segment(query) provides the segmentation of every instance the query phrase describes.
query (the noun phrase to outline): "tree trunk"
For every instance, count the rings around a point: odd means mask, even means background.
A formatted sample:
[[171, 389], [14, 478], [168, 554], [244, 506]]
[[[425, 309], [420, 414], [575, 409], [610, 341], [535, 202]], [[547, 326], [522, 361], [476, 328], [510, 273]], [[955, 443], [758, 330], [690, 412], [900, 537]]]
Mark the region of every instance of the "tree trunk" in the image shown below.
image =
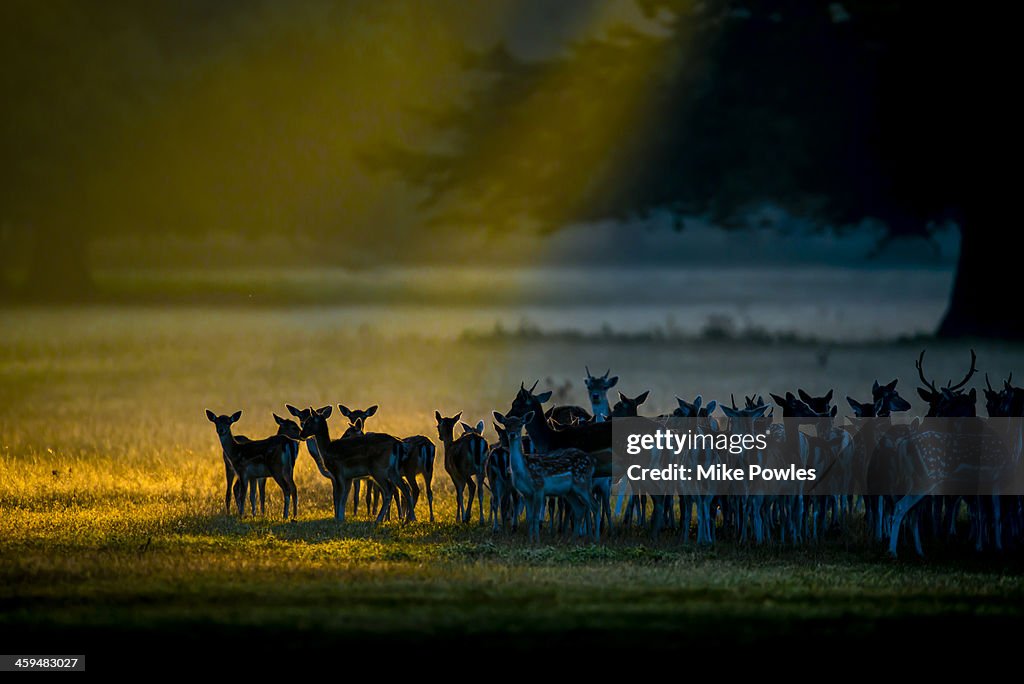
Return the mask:
[[88, 241], [85, 235], [77, 232], [44, 229], [38, 231], [35, 236], [27, 278], [23, 288], [22, 297], [30, 301], [69, 302], [89, 300], [95, 295], [95, 288], [88, 264]]
[[1006, 221], [1006, 217], [976, 212], [966, 212], [961, 223], [961, 245], [955, 281], [949, 306], [937, 333], [941, 337], [984, 337], [1010, 339], [1024, 339], [1024, 316], [1020, 315], [1016, 302], [1021, 290], [1022, 261], [1015, 249], [993, 228]]

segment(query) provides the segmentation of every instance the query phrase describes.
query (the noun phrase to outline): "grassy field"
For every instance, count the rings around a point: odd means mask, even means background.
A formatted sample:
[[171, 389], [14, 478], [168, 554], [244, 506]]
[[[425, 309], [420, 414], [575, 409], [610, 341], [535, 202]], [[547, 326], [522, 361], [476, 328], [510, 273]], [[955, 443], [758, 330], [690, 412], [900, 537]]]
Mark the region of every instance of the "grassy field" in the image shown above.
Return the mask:
[[[427, 653], [456, 638], [467, 644], [530, 647], [584, 641], [590, 646], [634, 644], [655, 648], [703, 641], [824, 643], [834, 640], [917, 636], [983, 642], [1015, 634], [1024, 610], [1024, 576], [1019, 556], [962, 557], [953, 550], [929, 548], [929, 560], [888, 561], [881, 550], [842, 537], [805, 549], [747, 549], [726, 545], [700, 550], [634, 533], [595, 546], [550, 539], [539, 546], [455, 522], [451, 488], [439, 460], [434, 479], [439, 522], [375, 526], [363, 516], [341, 525], [330, 520], [330, 487], [303, 450], [297, 469], [300, 519], [282, 522], [279, 491], [268, 483], [268, 517], [240, 520], [223, 514], [223, 465], [213, 429], [202, 410], [245, 411], [238, 430], [253, 437], [272, 433], [271, 411], [284, 412], [284, 404], [382, 406], [371, 427], [401, 435], [421, 433], [435, 439], [433, 409], [477, 420], [508, 406], [521, 380], [573, 381], [572, 402], [583, 403], [582, 367], [612, 368], [627, 395], [652, 389], [651, 411], [670, 409], [673, 395], [715, 397], [807, 387], [862, 398], [873, 379], [901, 378], [902, 393], [920, 409], [914, 388], [916, 346], [837, 347], [822, 366], [813, 347], [703, 343], [689, 346], [547, 342], [496, 345], [352, 331], [324, 309], [298, 314], [264, 310], [96, 308], [65, 310], [22, 309], [0, 312], [0, 584], [0, 633], [8, 652], [90, 644], [97, 651], [132, 643], [135, 655], [171, 642], [226, 649], [272, 639], [278, 651], [333, 644], [340, 638], [370, 646], [400, 643]], [[998, 377], [1024, 361], [1019, 347], [978, 346], [980, 368]], [[927, 361], [938, 379], [963, 375], [964, 346], [934, 346]]]

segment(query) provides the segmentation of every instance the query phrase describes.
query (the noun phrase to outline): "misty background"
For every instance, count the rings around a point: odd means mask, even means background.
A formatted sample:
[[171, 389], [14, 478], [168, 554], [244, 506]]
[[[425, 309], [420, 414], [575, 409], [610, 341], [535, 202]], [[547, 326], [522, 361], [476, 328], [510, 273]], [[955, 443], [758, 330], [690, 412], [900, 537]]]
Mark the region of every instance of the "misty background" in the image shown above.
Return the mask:
[[[955, 284], [964, 228], [948, 218], [912, 221], [863, 187], [849, 204], [866, 204], [862, 212], [803, 211], [783, 184], [743, 201], [729, 199], [727, 216], [720, 198], [775, 176], [801, 178], [779, 154], [727, 168], [708, 202], [649, 210], [658, 203], [624, 188], [664, 161], [604, 151], [650, 146], [633, 141], [639, 131], [673, 128], [658, 117], [678, 67], [666, 46], [682, 45], [683, 62], [701, 64], [708, 79], [730, 60], [728, 32], [803, 25], [876, 39], [881, 20], [863, 3], [752, 3], [748, 6], [619, 0], [392, 3], [308, 1], [286, 6], [270, 2], [182, 2], [148, 3], [5, 2], [2, 86], [9, 104], [4, 113], [0, 237], [5, 245], [0, 293], [11, 302], [313, 306], [353, 325], [452, 330], [450, 310], [459, 310], [459, 329], [474, 331], [654, 332], [681, 336], [762, 334], [829, 341], [891, 339], [933, 332], [946, 313]], [[740, 84], [752, 102], [727, 105], [751, 114], [751, 131], [777, 125], [781, 142], [802, 134], [799, 121], [765, 110], [752, 81]], [[879, 100], [866, 77], [855, 99]], [[849, 121], [836, 121], [839, 136], [859, 134]], [[716, 137], [724, 160], [737, 155]]]

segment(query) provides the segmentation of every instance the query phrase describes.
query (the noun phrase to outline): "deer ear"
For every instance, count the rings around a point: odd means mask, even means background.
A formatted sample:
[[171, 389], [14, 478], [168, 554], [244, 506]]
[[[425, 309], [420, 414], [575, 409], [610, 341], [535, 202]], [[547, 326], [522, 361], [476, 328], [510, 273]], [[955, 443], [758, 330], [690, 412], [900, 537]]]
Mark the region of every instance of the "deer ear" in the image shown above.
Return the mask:
[[463, 434], [473, 433], [473, 428], [469, 425], [464, 422], [460, 422], [460, 424], [463, 429]]
[[617, 392], [617, 394], [620, 402], [624, 403], [627, 401], [627, 397], [620, 391]]
[[635, 399], [635, 402], [639, 405], [644, 403], [648, 397], [650, 390], [644, 392]]
[[216, 416], [211, 410], [207, 409], [206, 410], [205, 412], [207, 417], [210, 422], [215, 422], [216, 420]]
[[494, 418], [494, 420], [503, 425], [505, 424], [506, 420], [505, 416], [501, 413], [497, 411], [492, 411], [492, 415]]
[[482, 435], [485, 429], [485, 424], [483, 420], [479, 420], [476, 426], [476, 432]]
[[539, 403], [543, 404], [550, 400], [552, 394], [551, 390], [543, 393], [536, 395], [535, 396]]
[[833, 405], [829, 413], [830, 417], [836, 417], [838, 407], [834, 405]]
[[774, 402], [778, 405], [784, 407], [786, 406], [786, 400], [781, 397], [772, 393], [769, 393]]
[[366, 410], [366, 417], [368, 417], [372, 416], [376, 413], [378, 409], [378, 405], [374, 405], [372, 406]]
[[463, 412], [461, 411], [454, 416], [452, 420], [454, 421], [458, 421], [460, 419]]
[[348, 417], [352, 416], [351, 415], [351, 410], [349, 409], [345, 406], [339, 403], [338, 407], [343, 416]]
[[832, 400], [833, 396], [833, 389], [830, 389], [827, 393], [824, 398], [826, 402], [830, 402]]
[[301, 417], [302, 411], [297, 408], [289, 404], [286, 404], [286, 408], [290, 414], [297, 418]]
[[363, 419], [360, 417], [353, 422], [351, 426], [353, 428], [358, 432], [362, 432], [364, 423]]
[[798, 394], [801, 400], [807, 403], [812, 402], [812, 398], [802, 389], [798, 389]]
[[675, 396], [677, 403], [680, 408], [685, 408], [686, 404], [684, 400], [677, 396]]
[[860, 408], [860, 404], [849, 396], [848, 395], [846, 398], [849, 404], [854, 411], [858, 412]]
[[619, 378], [618, 376], [614, 376], [609, 379], [608, 384], [608, 388], [612, 388], [613, 387], [617, 384]]
[[705, 410], [708, 417], [718, 408], [718, 404], [714, 399], [708, 402]]
[[926, 402], [931, 403], [935, 397], [935, 394], [924, 389], [919, 387], [917, 390], [920, 397]]
[[321, 416], [326, 419], [332, 415], [333, 409], [332, 405], [328, 405], [318, 410], [317, 413]]
[[792, 392], [787, 391], [786, 396], [786, 400], [789, 401], [795, 401], [796, 397], [792, 394]]
[[233, 423], [237, 422], [240, 418], [242, 414], [242, 410], [240, 410], [236, 412], [230, 417], [230, 422]]
[[703, 400], [701, 395], [697, 395], [695, 399], [693, 404], [695, 412], [699, 412], [699, 410], [701, 406]]
[[278, 425], [282, 425], [285, 423], [285, 419], [280, 417], [275, 413], [273, 413], [273, 418], [274, 416], [275, 421]]
[[898, 381], [898, 378], [897, 378], [893, 380], [887, 385], [886, 384], [886, 389], [890, 390], [890, 391], [895, 389]]
[[442, 423], [443, 419], [439, 411], [435, 410], [435, 418], [437, 422], [440, 425]]

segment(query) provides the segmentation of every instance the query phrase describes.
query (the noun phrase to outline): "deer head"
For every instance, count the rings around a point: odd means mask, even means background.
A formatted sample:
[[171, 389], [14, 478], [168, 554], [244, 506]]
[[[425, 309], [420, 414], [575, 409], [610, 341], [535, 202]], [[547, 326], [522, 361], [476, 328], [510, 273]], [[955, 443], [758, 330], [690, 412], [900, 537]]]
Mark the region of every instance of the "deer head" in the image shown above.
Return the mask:
[[454, 440], [454, 427], [460, 420], [462, 413], [461, 411], [452, 417], [443, 417], [439, 411], [435, 411], [435, 416], [437, 424], [437, 428], [439, 437], [443, 442], [450, 442]]
[[297, 440], [301, 432], [301, 428], [299, 424], [292, 420], [287, 418], [283, 418], [274, 413], [273, 416], [278, 426], [278, 435], [284, 435]]
[[509, 415], [518, 416], [523, 416], [528, 412], [532, 412], [537, 415], [543, 415], [543, 411], [541, 405], [549, 400], [552, 394], [550, 391], [537, 394], [533, 393], [538, 383], [536, 381], [530, 389], [525, 388], [525, 383], [521, 383], [521, 387], [516, 396], [509, 411]]
[[346, 406], [339, 404], [338, 407], [342, 414], [349, 419], [350, 425], [354, 425], [357, 419], [361, 419], [365, 425], [366, 420], [375, 414], [378, 410], [378, 406], [374, 405], [364, 410], [357, 410], [348, 409]]
[[929, 410], [925, 417], [976, 417], [976, 391], [972, 389], [965, 393], [962, 389], [976, 372], [976, 354], [972, 348], [970, 367], [967, 373], [959, 383], [953, 385], [951, 379], [943, 388], [937, 388], [934, 383], [926, 377], [923, 367], [925, 350], [922, 351], [915, 365], [918, 371], [920, 379], [927, 389], [918, 387], [919, 396], [929, 404]]
[[798, 393], [801, 400], [814, 412], [820, 416], [827, 415], [831, 409], [831, 402], [833, 395], [833, 391], [831, 388], [825, 395], [818, 397], [812, 397], [802, 389], [798, 389]]
[[611, 413], [612, 417], [633, 417], [638, 416], [638, 407], [644, 403], [647, 399], [650, 391], [648, 390], [640, 394], [633, 398], [628, 397], [622, 393], [618, 392], [619, 401], [614, 406]]
[[332, 406], [328, 405], [320, 409], [314, 410], [311, 406], [303, 411], [306, 416], [301, 423], [301, 431], [298, 439], [307, 439], [315, 436], [321, 430], [327, 428], [327, 420], [332, 413]]
[[588, 390], [588, 396], [595, 415], [608, 415], [609, 411], [609, 405], [607, 397], [608, 390], [615, 386], [618, 380], [618, 376], [609, 377], [610, 371], [610, 367], [603, 376], [592, 376], [589, 370], [589, 367], [585, 366], [586, 374], [585, 383]]
[[510, 447], [516, 443], [521, 441], [523, 427], [533, 419], [534, 415], [532, 411], [529, 411], [521, 417], [513, 415], [504, 415], [495, 410], [492, 414], [495, 422], [503, 426]]
[[474, 427], [464, 422], [460, 423], [463, 429], [463, 434], [474, 434], [482, 436], [485, 428], [484, 420], [480, 420]]
[[242, 415], [242, 411], [240, 410], [230, 415], [217, 415], [207, 408], [205, 412], [209, 421], [214, 423], [218, 436], [222, 439], [231, 439], [231, 425], [237, 422]]

